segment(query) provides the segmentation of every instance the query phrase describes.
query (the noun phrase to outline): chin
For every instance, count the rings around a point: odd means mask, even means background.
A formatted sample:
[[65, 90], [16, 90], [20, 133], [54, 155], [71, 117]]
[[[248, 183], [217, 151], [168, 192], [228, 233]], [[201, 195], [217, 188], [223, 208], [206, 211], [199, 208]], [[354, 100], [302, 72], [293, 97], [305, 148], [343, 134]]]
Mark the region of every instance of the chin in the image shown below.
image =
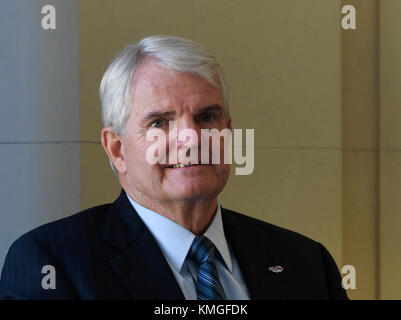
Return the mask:
[[194, 185], [186, 187], [182, 186], [185, 188], [180, 188], [180, 190], [174, 189], [176, 190], [171, 190], [170, 194], [172, 199], [173, 198], [179, 200], [193, 200], [208, 199], [212, 199], [216, 197], [218, 195], [219, 191], [217, 187], [215, 186], [198, 186], [194, 187]]

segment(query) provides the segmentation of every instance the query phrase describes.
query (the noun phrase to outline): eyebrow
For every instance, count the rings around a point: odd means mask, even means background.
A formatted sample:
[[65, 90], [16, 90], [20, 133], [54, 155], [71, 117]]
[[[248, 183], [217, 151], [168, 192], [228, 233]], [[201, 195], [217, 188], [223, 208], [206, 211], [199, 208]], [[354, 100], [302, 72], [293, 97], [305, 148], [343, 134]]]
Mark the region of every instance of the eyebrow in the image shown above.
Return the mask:
[[218, 112], [222, 114], [224, 114], [224, 110], [222, 106], [218, 104], [215, 104], [201, 108], [198, 112], [198, 114], [204, 112], [214, 112], [212, 111]]
[[[165, 118], [170, 117], [176, 115], [176, 111], [168, 111], [164, 112], [158, 111], [153, 111], [145, 115], [141, 121], [141, 125], [144, 125], [153, 120], [160, 118]], [[205, 112], [219, 112], [220, 114], [224, 114], [224, 110], [222, 106], [218, 104], [214, 104], [199, 109], [196, 114], [199, 114]]]
[[174, 111], [165, 111], [167, 112], [153, 111], [155, 112], [151, 112], [145, 115], [143, 119], [141, 121], [141, 125], [145, 125], [146, 124], [150, 121], [155, 119], [167, 117], [173, 116], [177, 113]]

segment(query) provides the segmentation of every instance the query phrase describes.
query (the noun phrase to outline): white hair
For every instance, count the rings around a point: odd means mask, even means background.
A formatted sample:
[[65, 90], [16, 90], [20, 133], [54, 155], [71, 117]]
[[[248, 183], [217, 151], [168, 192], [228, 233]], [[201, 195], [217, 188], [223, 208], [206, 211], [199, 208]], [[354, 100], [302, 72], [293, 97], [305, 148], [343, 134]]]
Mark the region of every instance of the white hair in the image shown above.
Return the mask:
[[125, 132], [126, 123], [131, 113], [133, 105], [132, 104], [131, 88], [135, 70], [145, 57], [152, 57], [162, 66], [168, 69], [200, 76], [221, 91], [227, 120], [228, 122], [229, 110], [228, 95], [223, 72], [215, 57], [210, 54], [204, 47], [197, 43], [190, 40], [174, 36], [162, 35], [155, 35], [143, 39], [136, 43], [129, 44], [123, 51], [116, 56], [108, 67], [104, 74], [100, 84], [99, 93], [102, 109], [102, 119], [105, 127], [111, 126], [116, 133], [123, 136]]

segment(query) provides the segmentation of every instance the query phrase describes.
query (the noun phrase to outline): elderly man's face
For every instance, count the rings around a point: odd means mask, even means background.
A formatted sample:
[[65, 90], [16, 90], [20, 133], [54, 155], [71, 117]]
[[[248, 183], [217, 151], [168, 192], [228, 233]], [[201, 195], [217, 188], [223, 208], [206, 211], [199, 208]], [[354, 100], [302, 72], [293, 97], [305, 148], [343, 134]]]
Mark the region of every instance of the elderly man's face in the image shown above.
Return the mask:
[[[128, 193], [143, 201], [188, 201], [202, 199], [214, 199], [220, 193], [227, 181], [229, 174], [229, 164], [224, 164], [222, 156], [220, 164], [209, 164], [178, 168], [167, 168], [167, 165], [147, 163], [146, 154], [147, 150], [155, 141], [147, 141], [146, 132], [152, 128], [161, 128], [168, 136], [169, 130], [169, 121], [176, 121], [178, 131], [188, 128], [195, 130], [200, 138], [200, 129], [210, 129], [214, 128], [220, 130], [227, 128], [231, 129], [231, 120], [227, 121], [224, 111], [222, 98], [220, 90], [199, 77], [166, 69], [153, 62], [144, 62], [137, 68], [133, 85], [133, 110], [126, 124], [126, 133], [122, 141], [122, 149], [126, 170], [125, 180]], [[167, 163], [169, 159], [169, 152], [177, 151], [168, 149], [167, 139]], [[224, 143], [220, 143], [220, 154], [223, 154]], [[199, 160], [201, 155], [199, 138]], [[180, 141], [177, 148], [180, 149]]]

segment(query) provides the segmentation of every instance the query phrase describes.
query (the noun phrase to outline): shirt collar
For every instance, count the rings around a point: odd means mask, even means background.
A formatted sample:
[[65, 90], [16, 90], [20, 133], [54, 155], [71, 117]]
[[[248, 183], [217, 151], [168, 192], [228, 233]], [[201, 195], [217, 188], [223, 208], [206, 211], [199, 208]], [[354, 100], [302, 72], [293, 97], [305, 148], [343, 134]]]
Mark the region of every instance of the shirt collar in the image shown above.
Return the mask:
[[232, 273], [232, 263], [231, 258], [226, 239], [224, 234], [224, 230], [222, 220], [220, 203], [218, 202], [217, 210], [210, 225], [204, 234], [216, 247], [220, 254], [228, 270]]
[[[140, 205], [133, 200], [127, 195], [128, 199], [151, 233], [156, 240], [161, 249], [171, 265], [180, 273], [181, 270], [188, 252], [195, 237], [194, 234], [182, 226], [170, 219], [162, 215]], [[221, 207], [219, 201], [217, 210], [210, 225], [204, 234], [216, 247], [230, 272], [232, 271], [232, 262], [224, 232], [221, 214]]]

